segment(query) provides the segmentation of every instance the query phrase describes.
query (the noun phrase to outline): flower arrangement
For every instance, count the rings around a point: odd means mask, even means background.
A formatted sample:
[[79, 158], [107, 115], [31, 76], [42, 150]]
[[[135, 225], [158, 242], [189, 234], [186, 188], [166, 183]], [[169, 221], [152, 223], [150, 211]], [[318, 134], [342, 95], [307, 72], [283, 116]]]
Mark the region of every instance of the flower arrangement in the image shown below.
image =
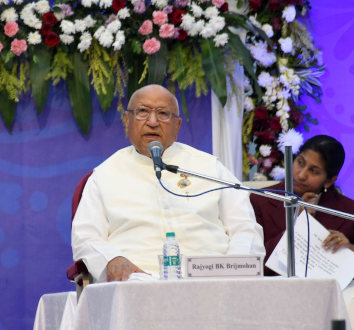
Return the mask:
[[[7, 128], [11, 131], [15, 118], [16, 103], [22, 94], [31, 91], [39, 115], [44, 109], [50, 84], [56, 85], [61, 79], [66, 81], [74, 118], [85, 135], [89, 133], [91, 118], [90, 85], [94, 88], [104, 113], [110, 108], [114, 96], [118, 96], [118, 110], [123, 110], [122, 99], [147, 83], [166, 83], [170, 89], [178, 88], [181, 92], [182, 108], [188, 116], [185, 98], [185, 90], [194, 88], [196, 97], [207, 93], [209, 86], [224, 106], [227, 98], [227, 80], [231, 82], [232, 90], [237, 89], [233, 77], [236, 61], [243, 65], [245, 73], [245, 115], [244, 130], [245, 174], [249, 172], [249, 164], [257, 164], [260, 175], [269, 175], [274, 167], [280, 164], [280, 152], [277, 146], [279, 136], [302, 123], [313, 120], [297, 103], [299, 96], [305, 92], [319, 99], [321, 90], [318, 80], [322, 67], [318, 65], [318, 53], [305, 27], [294, 18], [310, 6], [302, 0], [236, 0], [233, 11], [229, 11], [229, 4], [224, 0], [59, 0], [52, 6], [47, 0], [30, 1], [19, 0], [0, 0], [0, 60], [0, 113]], [[249, 142], [256, 143], [256, 152], [252, 155], [248, 152]]]
[[253, 25], [261, 29], [267, 34], [271, 45], [265, 41], [248, 34], [245, 43], [255, 60], [255, 77], [262, 91], [262, 98], [257, 103], [257, 96], [247, 80], [245, 84], [244, 117], [243, 134], [244, 158], [243, 171], [246, 176], [250, 173], [250, 167], [256, 166], [257, 170], [253, 176], [253, 180], [265, 180], [269, 178], [277, 180], [283, 179], [285, 174], [283, 163], [284, 145], [291, 145], [293, 153], [297, 153], [303, 141], [302, 135], [294, 130], [302, 125], [305, 130], [309, 130], [308, 123], [317, 124], [317, 120], [311, 117], [311, 113], [306, 113], [306, 107], [299, 104], [300, 95], [307, 94], [320, 103], [321, 87], [318, 77], [322, 75], [324, 67], [321, 63], [321, 54], [314, 46], [313, 41], [306, 27], [297, 18], [305, 15], [310, 2], [301, 0], [271, 0], [266, 2], [259, 0], [249, 0], [250, 10], [248, 16]]

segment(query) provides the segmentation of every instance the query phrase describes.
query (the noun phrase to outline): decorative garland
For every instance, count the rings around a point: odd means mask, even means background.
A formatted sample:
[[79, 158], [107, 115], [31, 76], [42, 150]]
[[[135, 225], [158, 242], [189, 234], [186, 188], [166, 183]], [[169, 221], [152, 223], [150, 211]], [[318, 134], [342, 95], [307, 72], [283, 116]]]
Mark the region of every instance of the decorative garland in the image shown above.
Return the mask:
[[[243, 134], [245, 159], [244, 172], [249, 174], [249, 163], [259, 165], [258, 176], [271, 174], [281, 162], [277, 141], [291, 129], [306, 121], [315, 122], [309, 114], [304, 114], [304, 108], [296, 105], [300, 95], [306, 93], [318, 99], [322, 92], [317, 78], [323, 68], [318, 65], [318, 54], [305, 26], [296, 19], [297, 15], [304, 14], [310, 3], [300, 0], [239, 0], [231, 12], [225, 0], [67, 0], [59, 1], [53, 7], [46, 1], [0, 0], [0, 66], [0, 113], [7, 128], [11, 131], [15, 120], [16, 105], [21, 94], [31, 92], [39, 115], [44, 109], [50, 84], [56, 85], [62, 79], [66, 81], [74, 118], [83, 133], [87, 136], [91, 122], [90, 84], [94, 88], [104, 113], [110, 108], [114, 97], [118, 97], [118, 110], [123, 111], [122, 100], [136, 89], [149, 83], [167, 84], [170, 89], [178, 88], [181, 92], [183, 110], [188, 115], [184, 91], [194, 87], [196, 97], [207, 93], [210, 86], [224, 106], [228, 95], [226, 81], [231, 81], [231, 90], [236, 90], [233, 74], [236, 62], [243, 64], [246, 79], [244, 129]], [[255, 153], [251, 156], [249, 152], [249, 142], [255, 143]]]

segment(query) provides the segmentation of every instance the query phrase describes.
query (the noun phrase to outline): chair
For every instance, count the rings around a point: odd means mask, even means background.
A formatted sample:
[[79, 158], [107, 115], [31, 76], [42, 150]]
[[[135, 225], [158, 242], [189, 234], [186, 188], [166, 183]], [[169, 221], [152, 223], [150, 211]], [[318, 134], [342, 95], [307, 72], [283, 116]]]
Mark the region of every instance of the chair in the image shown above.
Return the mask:
[[[84, 287], [93, 281], [92, 277], [89, 273], [85, 264], [82, 259], [81, 259], [74, 262], [67, 270], [67, 278], [72, 281], [76, 283], [77, 300], [79, 298]], [[71, 223], [73, 220], [76, 212], [86, 183], [93, 171], [90, 171], [80, 180], [75, 189], [72, 200], [72, 214]]]

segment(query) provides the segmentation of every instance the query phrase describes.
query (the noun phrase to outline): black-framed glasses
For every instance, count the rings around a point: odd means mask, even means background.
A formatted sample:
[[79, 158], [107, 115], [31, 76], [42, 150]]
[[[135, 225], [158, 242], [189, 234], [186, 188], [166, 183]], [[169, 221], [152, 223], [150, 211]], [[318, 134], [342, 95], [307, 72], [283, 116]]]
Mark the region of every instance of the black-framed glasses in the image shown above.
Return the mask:
[[138, 108], [126, 110], [129, 112], [133, 113], [135, 118], [138, 120], [147, 120], [150, 116], [152, 111], [155, 111], [156, 116], [158, 120], [162, 122], [166, 122], [170, 120], [172, 116], [179, 118], [179, 116], [175, 114], [171, 111], [167, 109], [161, 108], [154, 108], [154, 109], [147, 107], [143, 106], [139, 106]]

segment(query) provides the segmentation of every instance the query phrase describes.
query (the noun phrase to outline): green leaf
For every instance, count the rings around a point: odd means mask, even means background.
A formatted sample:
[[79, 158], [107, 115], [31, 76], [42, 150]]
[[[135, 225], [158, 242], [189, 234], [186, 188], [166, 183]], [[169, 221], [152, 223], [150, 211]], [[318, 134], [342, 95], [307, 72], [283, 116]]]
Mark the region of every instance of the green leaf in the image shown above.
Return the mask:
[[11, 133], [13, 126], [15, 117], [16, 107], [16, 102], [10, 99], [9, 96], [6, 91], [1, 91], [0, 94], [0, 113], [3, 120], [7, 128]]
[[221, 102], [222, 106], [225, 106], [227, 99], [227, 95], [226, 76], [225, 72], [223, 59], [222, 54], [220, 50], [214, 46], [213, 42], [205, 38], [201, 43], [202, 54], [203, 62], [203, 67], [205, 71], [207, 77], [212, 89]]
[[189, 118], [189, 114], [188, 112], [186, 99], [185, 92], [184, 90], [179, 91], [181, 92], [181, 100], [183, 113], [184, 113], [186, 117], [188, 122], [189, 122], [190, 116]]
[[230, 33], [229, 36], [229, 40], [228, 45], [236, 58], [238, 59], [250, 76], [251, 76], [254, 83], [254, 89], [257, 95], [258, 101], [259, 102], [260, 102], [263, 94], [261, 89], [259, 85], [258, 86], [257, 78], [255, 74], [253, 64], [253, 60], [251, 55], [249, 51], [242, 42], [240, 38], [237, 34]]
[[43, 110], [45, 106], [47, 98], [49, 88], [50, 84], [50, 80], [46, 78], [50, 71], [50, 54], [48, 50], [44, 48], [38, 48], [36, 51], [36, 55], [37, 61], [31, 61], [30, 72], [29, 74], [32, 86], [32, 95], [34, 99], [37, 111], [37, 114], [40, 114]]
[[100, 93], [97, 94], [101, 108], [103, 109], [103, 110], [105, 114], [110, 107], [111, 106], [114, 94], [115, 85], [115, 81], [113, 73], [111, 69], [108, 64], [104, 61], [104, 65], [106, 69], [109, 74], [109, 77], [105, 80], [105, 84], [106, 94]]
[[166, 59], [167, 53], [167, 48], [164, 42], [162, 42], [161, 45], [160, 49], [157, 53], [153, 54], [148, 57], [148, 68], [149, 66], [148, 80], [150, 84], [158, 84], [162, 85], [163, 82], [166, 76], [166, 69], [167, 63]]
[[144, 64], [145, 56], [143, 55], [136, 55], [132, 56], [132, 54], [126, 53], [125, 59], [129, 69], [128, 79], [127, 96], [129, 100], [131, 96], [137, 89], [146, 85], [146, 79], [142, 79], [144, 80], [139, 84], [139, 81], [141, 77], [144, 70]]
[[72, 74], [68, 75], [67, 80], [67, 84], [69, 96], [73, 112], [74, 117], [78, 125], [83, 133], [87, 138], [90, 127], [91, 121], [91, 108], [90, 91], [90, 87], [88, 71], [89, 67], [87, 62], [83, 60], [80, 53], [76, 52], [69, 55], [74, 69]]

